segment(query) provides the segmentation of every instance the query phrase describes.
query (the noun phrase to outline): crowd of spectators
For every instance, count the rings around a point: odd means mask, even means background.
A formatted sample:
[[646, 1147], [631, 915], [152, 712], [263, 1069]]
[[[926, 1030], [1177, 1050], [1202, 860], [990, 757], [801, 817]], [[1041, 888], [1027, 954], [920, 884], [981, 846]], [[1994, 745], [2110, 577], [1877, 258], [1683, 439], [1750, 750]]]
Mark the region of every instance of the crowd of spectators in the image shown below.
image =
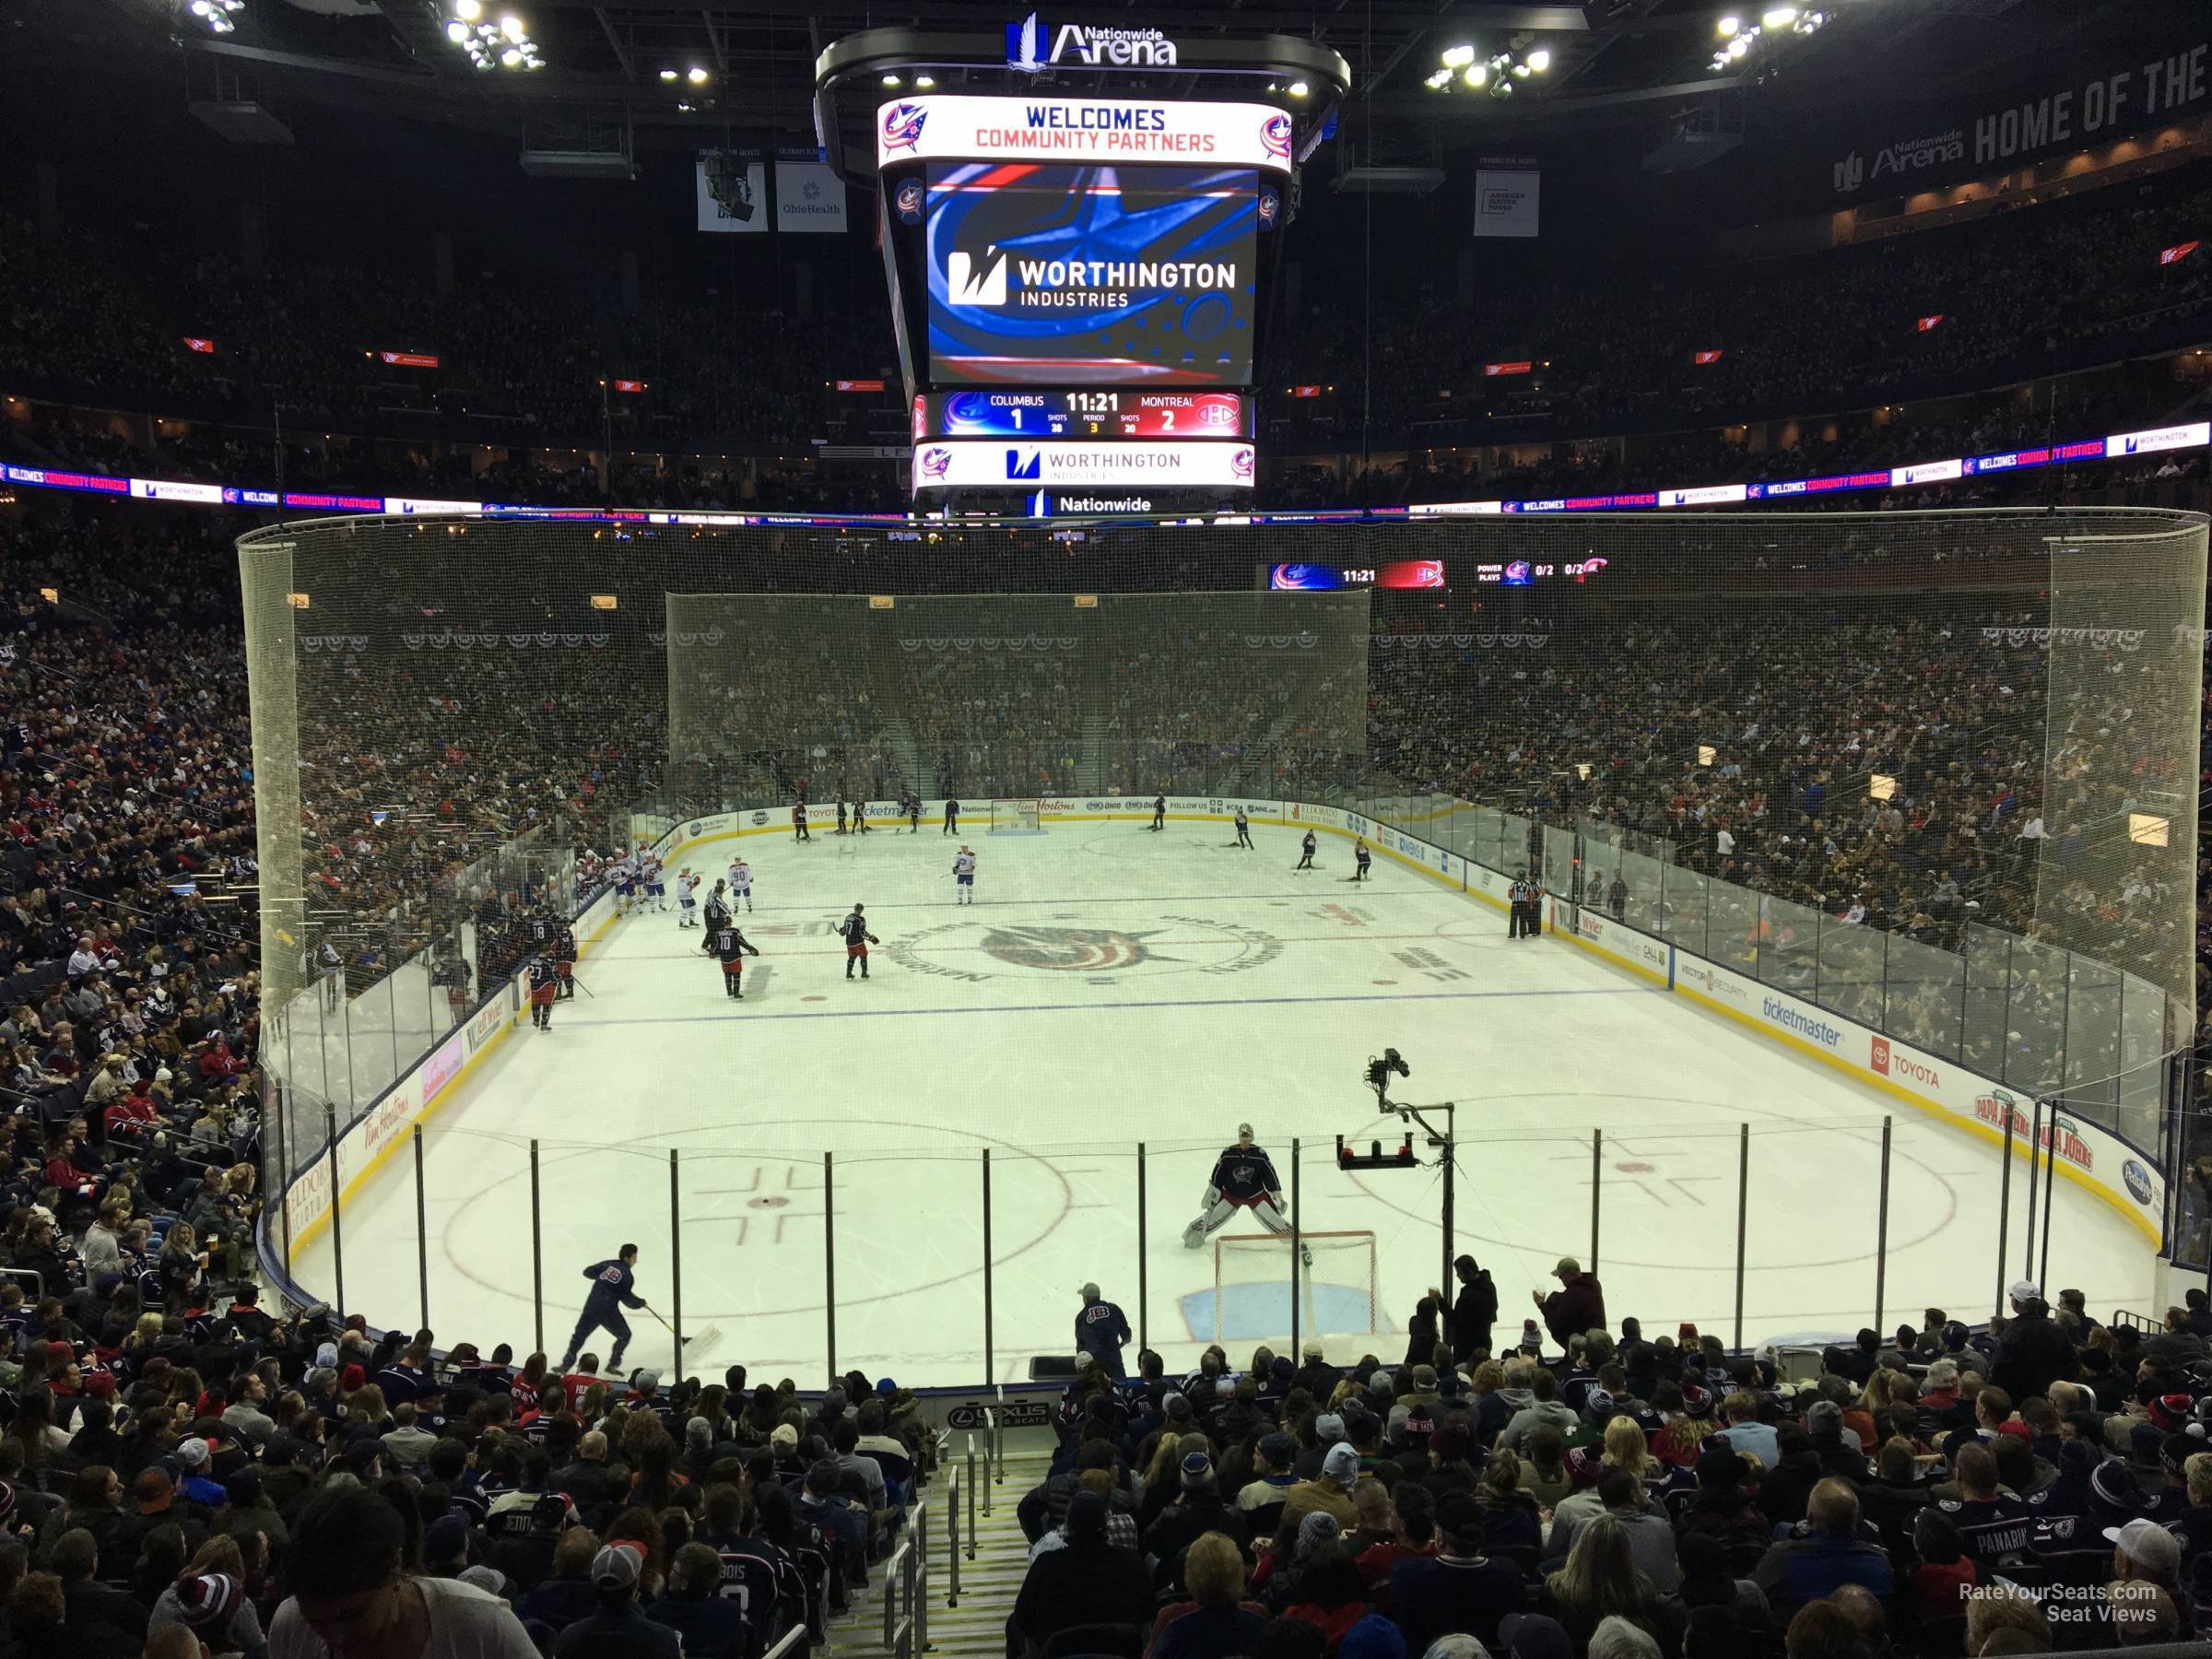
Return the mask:
[[2100, 1324], [2073, 1290], [2050, 1302], [2031, 1281], [2010, 1286], [2008, 1314], [1977, 1333], [1932, 1307], [1920, 1322], [1825, 1350], [1816, 1378], [1788, 1382], [1770, 1351], [1738, 1356], [1691, 1325], [1647, 1336], [1639, 1319], [1607, 1320], [1601, 1286], [1571, 1258], [1557, 1264], [1561, 1287], [1508, 1340], [1488, 1273], [1463, 1256], [1455, 1300], [1433, 1293], [1413, 1312], [1403, 1361], [1367, 1356], [1347, 1371], [1312, 1342], [1298, 1359], [1260, 1347], [1242, 1370], [1217, 1347], [1189, 1376], [1172, 1377], [1148, 1349], [1130, 1382], [1087, 1355], [1058, 1411], [1061, 1443], [1048, 1476], [1018, 1506], [1034, 1552], [1009, 1628], [1009, 1654], [1144, 1650], [1153, 1659], [1351, 1655], [1353, 1659], [1616, 1659], [1789, 1655], [1793, 1659], [2043, 1652], [2180, 1639], [2212, 1629], [2212, 1453], [2205, 1450], [2207, 1305], [2197, 1290], [2155, 1331]]

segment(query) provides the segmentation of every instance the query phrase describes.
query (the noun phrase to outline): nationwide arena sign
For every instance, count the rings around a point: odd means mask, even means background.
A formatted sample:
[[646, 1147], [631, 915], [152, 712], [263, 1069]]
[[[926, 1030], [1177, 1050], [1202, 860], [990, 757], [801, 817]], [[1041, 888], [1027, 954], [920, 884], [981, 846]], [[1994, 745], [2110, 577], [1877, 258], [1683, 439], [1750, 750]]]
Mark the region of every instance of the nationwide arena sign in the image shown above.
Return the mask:
[[1238, 102], [921, 94], [883, 103], [877, 110], [876, 139], [878, 169], [913, 160], [1067, 160], [1082, 162], [1194, 162], [1290, 171], [1294, 123], [1289, 113], [1265, 104]]
[[1179, 66], [1178, 44], [1157, 28], [1051, 22], [1033, 10], [1022, 20], [1006, 25], [1006, 66], [1018, 72], [1037, 74], [1053, 65], [1066, 64], [1096, 67], [1172, 69]]

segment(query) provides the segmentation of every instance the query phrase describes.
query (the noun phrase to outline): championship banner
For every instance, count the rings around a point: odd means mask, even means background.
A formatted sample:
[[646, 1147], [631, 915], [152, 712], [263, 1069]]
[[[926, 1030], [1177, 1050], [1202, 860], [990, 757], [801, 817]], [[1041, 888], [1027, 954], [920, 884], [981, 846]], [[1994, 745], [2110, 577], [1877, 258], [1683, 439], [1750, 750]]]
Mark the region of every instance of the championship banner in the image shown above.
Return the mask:
[[878, 169], [914, 160], [1023, 160], [1087, 163], [1177, 162], [1290, 171], [1294, 121], [1287, 112], [1262, 104], [1200, 101], [918, 95], [879, 106], [876, 139]]
[[841, 234], [848, 229], [845, 183], [830, 166], [815, 159], [798, 159], [779, 158], [776, 163], [776, 223], [782, 231], [802, 234]]
[[1477, 238], [1533, 239], [1539, 235], [1540, 169], [1535, 159], [1483, 157], [1477, 162], [1473, 234]]
[[700, 150], [695, 158], [697, 230], [709, 233], [765, 233], [770, 228], [765, 163], [759, 149]]

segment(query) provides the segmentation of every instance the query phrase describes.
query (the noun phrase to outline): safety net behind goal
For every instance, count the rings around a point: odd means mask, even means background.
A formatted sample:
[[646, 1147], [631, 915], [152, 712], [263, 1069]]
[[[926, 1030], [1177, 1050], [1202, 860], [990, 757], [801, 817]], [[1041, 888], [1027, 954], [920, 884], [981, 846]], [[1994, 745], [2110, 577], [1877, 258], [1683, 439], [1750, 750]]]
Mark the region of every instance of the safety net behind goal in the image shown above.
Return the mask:
[[1371, 1334], [1379, 1328], [1375, 1234], [1365, 1230], [1301, 1233], [1295, 1244], [1289, 1236], [1267, 1232], [1218, 1235], [1214, 1241], [1215, 1281], [1210, 1311], [1214, 1341], [1227, 1343]]

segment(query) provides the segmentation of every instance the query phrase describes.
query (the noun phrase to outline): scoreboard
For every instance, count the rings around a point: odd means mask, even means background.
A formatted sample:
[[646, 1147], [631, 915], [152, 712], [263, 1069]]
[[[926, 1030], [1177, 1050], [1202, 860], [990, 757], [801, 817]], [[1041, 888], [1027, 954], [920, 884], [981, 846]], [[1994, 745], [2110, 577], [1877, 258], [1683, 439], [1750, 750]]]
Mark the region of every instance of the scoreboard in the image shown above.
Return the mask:
[[930, 440], [970, 438], [1138, 439], [1240, 439], [1249, 441], [1253, 436], [1253, 399], [1244, 393], [1100, 389], [1070, 391], [974, 390], [918, 394], [913, 398], [912, 439], [919, 444]]
[[901, 363], [911, 399], [914, 489], [1021, 492], [1056, 486], [1243, 491], [1254, 482], [1256, 421], [1251, 388], [1266, 279], [1279, 249], [1295, 124], [1289, 112], [1265, 103], [1121, 97], [916, 95], [878, 103], [876, 139], [881, 227]]

